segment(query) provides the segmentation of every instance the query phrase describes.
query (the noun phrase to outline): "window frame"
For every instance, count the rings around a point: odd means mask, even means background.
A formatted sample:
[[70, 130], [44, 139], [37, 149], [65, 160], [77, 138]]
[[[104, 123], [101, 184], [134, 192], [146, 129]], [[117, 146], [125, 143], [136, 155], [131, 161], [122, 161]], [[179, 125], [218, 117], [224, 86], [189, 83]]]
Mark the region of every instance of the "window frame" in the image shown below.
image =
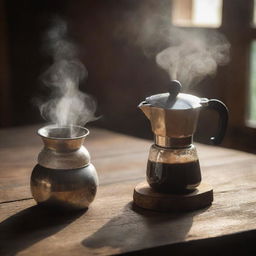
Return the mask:
[[215, 89], [218, 93], [218, 97], [229, 107], [229, 121], [228, 130], [224, 141], [223, 146], [229, 147], [256, 153], [256, 125], [255, 127], [249, 124], [248, 119], [249, 85], [250, 63], [250, 54], [251, 44], [253, 40], [256, 40], [256, 26], [253, 24], [254, 0], [223, 0], [222, 5], [222, 19], [220, 27], [213, 28], [211, 27], [186, 26], [186, 29], [194, 29], [192, 30], [202, 29], [215, 30], [219, 31], [225, 35], [231, 44], [231, 58], [229, 64], [225, 67], [221, 67], [223, 71], [221, 75], [217, 74], [217, 84]]

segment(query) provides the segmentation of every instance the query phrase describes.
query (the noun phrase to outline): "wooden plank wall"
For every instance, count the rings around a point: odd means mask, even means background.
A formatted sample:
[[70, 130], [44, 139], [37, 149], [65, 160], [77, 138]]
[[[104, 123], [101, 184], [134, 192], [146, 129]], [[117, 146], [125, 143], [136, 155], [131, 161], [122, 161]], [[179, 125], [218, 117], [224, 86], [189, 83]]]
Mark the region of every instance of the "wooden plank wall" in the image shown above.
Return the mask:
[[[153, 17], [157, 14], [159, 18], [171, 16], [171, 0], [162, 0], [160, 5], [159, 1], [149, 0], [107, 0], [87, 1], [78, 0], [75, 5], [71, 0], [42, 1], [24, 0], [6, 0], [6, 13], [8, 40], [4, 42], [5, 51], [10, 50], [10, 58], [6, 58], [1, 53], [0, 62], [6, 76], [1, 76], [1, 105], [1, 122], [11, 114], [7, 112], [14, 108], [12, 125], [18, 125], [42, 122], [38, 109], [32, 102], [39, 96], [45, 96], [48, 92], [41, 87], [39, 80], [40, 75], [51, 64], [52, 60], [42, 49], [43, 35], [49, 26], [51, 17], [57, 14], [65, 18], [70, 28], [70, 37], [79, 47], [80, 58], [87, 68], [89, 75], [87, 81], [80, 85], [81, 90], [93, 95], [98, 100], [98, 114], [103, 117], [93, 124], [97, 126], [125, 133], [147, 138], [151, 138], [150, 126], [147, 121], [136, 107], [146, 96], [167, 91], [169, 80], [167, 73], [156, 66], [153, 53], [151, 57], [145, 56], [146, 48], [137, 42], [142, 30], [142, 21]], [[234, 0], [224, 0], [223, 5], [223, 23], [220, 29], [228, 38], [232, 44], [231, 61], [228, 66], [219, 68], [217, 75], [213, 78], [207, 78], [192, 92], [200, 97], [217, 98], [224, 101], [230, 109], [230, 125], [224, 146], [238, 148], [249, 151], [255, 151], [254, 143], [256, 135], [256, 130], [245, 127], [244, 121], [247, 101], [246, 96], [246, 88], [248, 69], [248, 48], [249, 42], [255, 35], [254, 30], [247, 28], [251, 17], [252, 1]], [[214, 114], [207, 113], [201, 118], [196, 138], [201, 142], [207, 142], [214, 131]], [[158, 49], [162, 49], [167, 46], [163, 42]], [[0, 34], [4, 33], [4, 29], [0, 27]], [[11, 71], [11, 84], [8, 75]], [[7, 69], [9, 62], [11, 70]], [[9, 85], [3, 88], [2, 84]]]
[[4, 1], [0, 1], [0, 128], [2, 125], [2, 127], [10, 125], [11, 123], [12, 116], [11, 115], [11, 104], [10, 100], [11, 92], [10, 93], [11, 88], [9, 72], [9, 50], [8, 46], [7, 25], [6, 14], [5, 9], [5, 5]]

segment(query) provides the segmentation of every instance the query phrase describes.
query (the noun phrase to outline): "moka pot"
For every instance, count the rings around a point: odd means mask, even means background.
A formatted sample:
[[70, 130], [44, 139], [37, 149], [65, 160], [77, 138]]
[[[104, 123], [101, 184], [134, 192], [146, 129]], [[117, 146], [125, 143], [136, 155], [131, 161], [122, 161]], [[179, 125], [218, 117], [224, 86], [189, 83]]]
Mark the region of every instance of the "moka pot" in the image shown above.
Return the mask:
[[201, 183], [201, 173], [200, 166], [196, 149], [193, 143], [193, 135], [196, 129], [200, 111], [204, 108], [212, 109], [219, 114], [219, 124], [217, 134], [211, 138], [212, 144], [220, 144], [225, 134], [228, 118], [228, 110], [224, 103], [215, 99], [200, 98], [190, 94], [180, 93], [181, 85], [177, 80], [171, 82], [170, 92], [150, 96], [144, 101], [139, 104], [139, 107], [150, 121], [154, 136], [155, 142], [150, 149], [147, 167], [147, 180], [150, 186], [155, 190], [160, 192], [175, 193], [183, 193], [190, 192], [195, 189]]

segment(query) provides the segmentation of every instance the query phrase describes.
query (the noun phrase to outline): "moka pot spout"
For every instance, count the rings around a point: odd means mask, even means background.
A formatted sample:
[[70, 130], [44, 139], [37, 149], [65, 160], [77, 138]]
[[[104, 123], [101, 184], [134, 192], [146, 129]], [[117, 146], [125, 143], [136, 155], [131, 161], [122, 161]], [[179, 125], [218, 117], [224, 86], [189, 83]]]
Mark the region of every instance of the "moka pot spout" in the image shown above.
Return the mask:
[[138, 106], [146, 116], [150, 121], [151, 119], [151, 104], [147, 103], [146, 101], [142, 101]]

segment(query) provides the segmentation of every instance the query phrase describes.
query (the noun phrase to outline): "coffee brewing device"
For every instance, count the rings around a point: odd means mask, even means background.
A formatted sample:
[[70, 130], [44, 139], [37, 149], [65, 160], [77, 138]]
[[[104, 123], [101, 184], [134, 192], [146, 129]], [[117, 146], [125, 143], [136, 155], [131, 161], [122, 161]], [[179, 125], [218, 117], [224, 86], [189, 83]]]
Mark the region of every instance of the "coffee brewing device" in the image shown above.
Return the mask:
[[215, 136], [211, 137], [211, 142], [216, 145], [221, 142], [225, 134], [228, 118], [228, 110], [224, 103], [215, 99], [200, 98], [190, 94], [180, 93], [181, 85], [179, 81], [175, 80], [171, 82], [170, 92], [150, 96], [140, 103], [139, 107], [150, 121], [154, 137], [154, 143], [150, 148], [146, 172], [147, 182], [142, 183], [137, 186], [134, 191], [134, 202], [139, 206], [150, 209], [159, 210], [192, 210], [210, 205], [213, 199], [213, 192], [210, 186], [201, 183], [201, 174], [200, 165], [196, 148], [193, 144], [193, 135], [196, 129], [200, 111], [203, 108], [210, 109], [218, 112], [219, 118], [219, 123], [217, 132]]
[[89, 130], [83, 127], [77, 126], [63, 126], [49, 125], [38, 130], [38, 134], [42, 139], [44, 146], [38, 156], [38, 163], [34, 168], [31, 177], [31, 190], [33, 197], [38, 204], [49, 206], [55, 206], [61, 209], [83, 209], [88, 208], [89, 204], [93, 201], [96, 194], [98, 183], [98, 178], [96, 170], [90, 160], [90, 155], [88, 151], [83, 145], [85, 138], [89, 133]]

